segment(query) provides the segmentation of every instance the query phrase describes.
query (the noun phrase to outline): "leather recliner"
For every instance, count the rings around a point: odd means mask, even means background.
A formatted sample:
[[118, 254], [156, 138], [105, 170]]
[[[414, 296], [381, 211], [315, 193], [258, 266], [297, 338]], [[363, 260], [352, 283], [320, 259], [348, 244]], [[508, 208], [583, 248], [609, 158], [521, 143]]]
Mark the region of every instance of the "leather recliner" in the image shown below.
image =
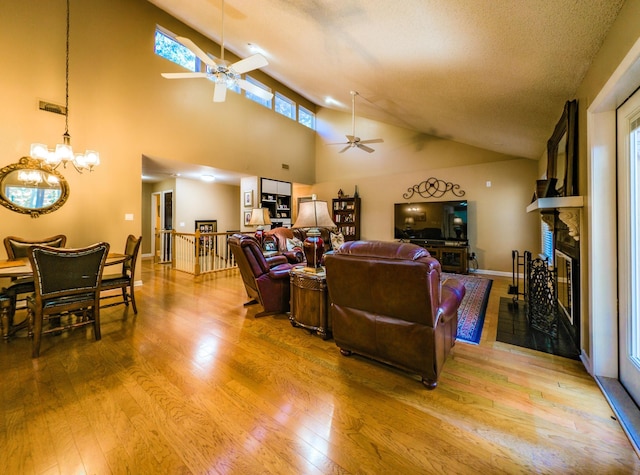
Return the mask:
[[248, 295], [252, 300], [244, 306], [259, 302], [264, 308], [264, 312], [257, 313], [255, 317], [288, 312], [290, 303], [290, 271], [293, 265], [287, 262], [286, 257], [279, 255], [269, 258], [265, 258], [261, 248], [256, 239], [252, 236], [240, 234], [235, 234], [229, 237], [228, 242], [241, 274]]
[[420, 375], [423, 383], [429, 389], [435, 388], [445, 361], [456, 340], [457, 326], [457, 311], [465, 292], [464, 284], [451, 278], [442, 283], [440, 263], [424, 249], [416, 245], [406, 243], [373, 241], [352, 241], [345, 244], [325, 257], [326, 274], [330, 303], [330, 315], [334, 339], [343, 356], [356, 353]]

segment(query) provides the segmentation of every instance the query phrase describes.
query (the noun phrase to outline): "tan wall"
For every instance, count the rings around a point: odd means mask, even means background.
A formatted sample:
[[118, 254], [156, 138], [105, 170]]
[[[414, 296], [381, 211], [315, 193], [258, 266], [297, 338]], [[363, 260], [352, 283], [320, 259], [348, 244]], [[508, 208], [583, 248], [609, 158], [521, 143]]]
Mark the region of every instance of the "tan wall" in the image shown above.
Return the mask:
[[207, 183], [194, 180], [182, 179], [176, 179], [175, 214], [176, 232], [194, 233], [196, 220], [217, 220], [217, 232], [223, 232], [234, 229], [240, 229], [240, 202], [239, 198], [240, 192], [240, 186], [211, 183]]
[[[84, 0], [71, 3], [70, 101], [69, 130], [76, 149], [94, 148], [101, 153], [102, 165], [92, 174], [78, 175], [75, 171], [63, 170], [71, 189], [69, 201], [57, 212], [34, 219], [0, 208], [1, 233], [36, 238], [63, 232], [68, 235], [70, 247], [105, 240], [120, 248], [128, 234], [140, 235], [142, 228], [141, 155], [147, 155], [206, 165], [285, 180], [312, 183], [316, 177], [313, 163], [315, 132], [231, 92], [226, 103], [212, 103], [213, 85], [206, 80], [170, 81], [161, 77], [160, 72], [177, 71], [178, 66], [153, 54], [153, 35], [157, 24], [190, 38], [207, 50], [216, 51], [217, 46], [143, 0]], [[3, 54], [3, 71], [0, 75], [0, 158], [0, 166], [4, 166], [28, 154], [30, 142], [58, 143], [64, 130], [64, 116], [37, 110], [38, 98], [64, 104], [65, 1], [9, 0], [0, 3], [0, 38], [6, 47]], [[258, 79], [271, 85], [276, 83], [257, 72]], [[134, 214], [134, 221], [123, 220], [126, 213]], [[281, 170], [282, 162], [290, 164], [290, 170]], [[313, 105], [294, 97], [312, 109]]]
[[[340, 147], [326, 144], [345, 140], [339, 136], [350, 130], [350, 115], [320, 108], [317, 113], [319, 135], [316, 150], [316, 174], [318, 183], [312, 187], [319, 199], [330, 200], [336, 196], [339, 189], [353, 196], [356, 184], [362, 201], [361, 239], [393, 240], [393, 203], [408, 202], [402, 195], [412, 186], [433, 177], [459, 185], [469, 203], [469, 231], [471, 251], [477, 253], [479, 269], [512, 273], [511, 250], [540, 252], [540, 219], [535, 213], [526, 213], [525, 208], [530, 203], [538, 176], [538, 162], [497, 153], [415, 132], [381, 123], [357, 118], [356, 132], [362, 138], [384, 138], [384, 143], [371, 145], [377, 150], [371, 154], [353, 148], [339, 154]], [[427, 201], [435, 199], [414, 195], [410, 201]], [[455, 195], [448, 193], [439, 200], [458, 200]], [[487, 181], [491, 181], [491, 187], [486, 186]]]

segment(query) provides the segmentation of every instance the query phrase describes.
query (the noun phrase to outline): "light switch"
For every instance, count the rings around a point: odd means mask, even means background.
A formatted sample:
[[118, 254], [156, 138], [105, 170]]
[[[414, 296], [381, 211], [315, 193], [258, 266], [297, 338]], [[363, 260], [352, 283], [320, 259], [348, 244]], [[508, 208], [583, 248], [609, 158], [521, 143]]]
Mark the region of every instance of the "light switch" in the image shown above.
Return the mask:
[[180, 222], [179, 225], [180, 227], [184, 228], [185, 226], [185, 222]]
[[486, 187], [488, 188], [492, 186], [492, 182], [490, 181], [486, 181]]
[[126, 213], [128, 214], [125, 214], [125, 221], [133, 221], [134, 219], [134, 214], [130, 213]]

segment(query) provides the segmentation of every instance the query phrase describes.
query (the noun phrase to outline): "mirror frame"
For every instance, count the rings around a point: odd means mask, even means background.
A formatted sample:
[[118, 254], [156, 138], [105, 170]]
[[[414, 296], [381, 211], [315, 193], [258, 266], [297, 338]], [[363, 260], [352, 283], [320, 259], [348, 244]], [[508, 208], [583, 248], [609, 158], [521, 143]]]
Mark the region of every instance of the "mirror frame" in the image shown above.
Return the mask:
[[[69, 187], [65, 178], [58, 172], [49, 166], [38, 160], [28, 157], [22, 157], [17, 163], [13, 163], [0, 169], [0, 204], [14, 212], [30, 215], [32, 218], [36, 218], [43, 214], [47, 214], [55, 211], [65, 204], [69, 196]], [[2, 184], [6, 176], [11, 172], [22, 169], [33, 170], [39, 170], [48, 173], [57, 177], [59, 181], [61, 190], [61, 196], [56, 202], [49, 206], [42, 208], [27, 208], [19, 206], [8, 200], [4, 193]]]
[[[547, 196], [578, 196], [578, 146], [577, 109], [577, 100], [565, 102], [563, 113], [559, 121], [556, 125], [553, 133], [547, 144], [547, 180], [557, 179], [554, 191], [550, 185]], [[566, 147], [563, 163], [559, 163], [558, 154], [558, 146], [566, 133]], [[562, 176], [558, 176], [560, 170], [564, 170]]]

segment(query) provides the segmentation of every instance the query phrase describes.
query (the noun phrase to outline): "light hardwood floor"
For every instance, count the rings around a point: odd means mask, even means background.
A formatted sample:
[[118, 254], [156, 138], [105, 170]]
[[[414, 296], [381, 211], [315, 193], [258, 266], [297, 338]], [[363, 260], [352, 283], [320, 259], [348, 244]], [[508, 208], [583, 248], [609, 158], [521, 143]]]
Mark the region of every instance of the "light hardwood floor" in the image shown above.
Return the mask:
[[247, 298], [237, 270], [195, 278], [146, 261], [142, 265], [143, 286], [136, 288], [139, 315], [121, 306], [102, 311], [102, 340], [96, 343], [89, 328], [43, 339], [40, 359], [30, 359], [30, 341], [20, 337], [0, 346], [0, 474], [92, 473], [171, 474], [177, 473], [284, 474], [430, 474], [497, 474], [501, 473], [586, 474], [640, 473], [640, 462], [598, 388], [581, 363], [495, 342], [499, 298], [507, 296], [508, 279], [494, 279], [481, 345], [458, 343], [446, 364], [438, 388], [428, 392], [414, 376], [359, 357], [343, 358], [332, 340], [325, 341], [291, 325], [285, 315], [254, 319], [260, 307], [242, 307]]

